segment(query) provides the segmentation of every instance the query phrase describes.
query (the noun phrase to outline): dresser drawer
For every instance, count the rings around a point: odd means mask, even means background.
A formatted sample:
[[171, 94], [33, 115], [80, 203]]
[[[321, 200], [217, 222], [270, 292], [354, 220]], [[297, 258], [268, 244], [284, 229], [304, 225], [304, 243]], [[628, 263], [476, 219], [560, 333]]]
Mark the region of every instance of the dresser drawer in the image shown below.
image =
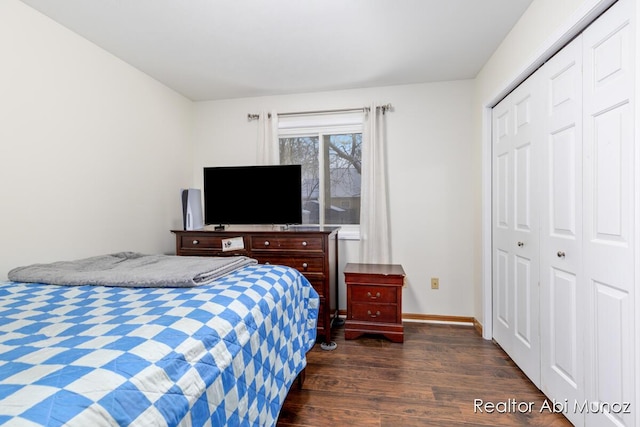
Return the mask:
[[223, 238], [219, 236], [211, 236], [205, 235], [201, 236], [197, 235], [192, 235], [190, 236], [180, 236], [180, 249], [186, 249], [193, 250], [202, 249], [215, 250], [222, 251], [222, 242]]
[[321, 252], [324, 250], [323, 243], [323, 238], [318, 236], [292, 236], [260, 235], [255, 235], [250, 237], [252, 251], [312, 251]]
[[309, 273], [314, 273], [323, 274], [324, 272], [325, 259], [322, 257], [315, 257], [311, 256], [305, 257], [297, 257], [299, 256], [292, 257], [272, 255], [263, 253], [258, 253], [254, 250], [253, 254], [255, 259], [257, 259], [259, 263], [264, 264], [286, 265], [294, 268], [304, 274]]
[[326, 309], [325, 305], [326, 303], [325, 298], [321, 297], [318, 309], [317, 326], [318, 327], [320, 328], [324, 328], [325, 324], [325, 309]]
[[397, 314], [398, 305], [390, 304], [359, 303], [358, 303], [351, 303], [351, 310], [349, 320], [388, 323], [398, 323]]
[[309, 281], [314, 289], [320, 297], [324, 297], [325, 279], [323, 275], [314, 273], [302, 273]]
[[223, 240], [230, 238], [226, 236], [194, 235], [184, 235], [179, 237], [177, 251], [178, 255], [192, 255], [215, 256], [250, 256], [247, 250], [243, 249], [228, 251], [223, 251]]
[[384, 303], [397, 303], [397, 287], [377, 286], [369, 286], [351, 285], [351, 300], [354, 302], [373, 303], [371, 302]]

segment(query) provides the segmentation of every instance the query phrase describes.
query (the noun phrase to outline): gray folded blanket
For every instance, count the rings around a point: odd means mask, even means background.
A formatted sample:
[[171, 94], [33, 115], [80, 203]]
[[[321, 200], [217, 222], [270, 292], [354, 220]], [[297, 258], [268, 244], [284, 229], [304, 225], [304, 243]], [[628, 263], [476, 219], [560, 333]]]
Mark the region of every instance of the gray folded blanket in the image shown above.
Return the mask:
[[222, 257], [208, 257], [157, 255], [148, 255], [132, 252], [122, 252], [71, 261], [62, 261], [46, 264], [35, 264], [12, 269], [8, 274], [9, 280], [19, 282], [32, 282], [71, 286], [92, 285], [127, 287], [193, 287], [209, 283], [231, 272], [248, 265], [257, 264], [257, 260], [244, 256]]

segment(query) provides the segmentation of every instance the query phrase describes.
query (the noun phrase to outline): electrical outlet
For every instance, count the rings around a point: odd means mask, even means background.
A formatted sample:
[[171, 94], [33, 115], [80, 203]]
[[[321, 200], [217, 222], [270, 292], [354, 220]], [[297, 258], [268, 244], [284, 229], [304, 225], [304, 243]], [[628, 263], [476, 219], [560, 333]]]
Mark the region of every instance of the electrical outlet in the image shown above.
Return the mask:
[[431, 278], [431, 288], [434, 289], [439, 289], [439, 279], [437, 278]]

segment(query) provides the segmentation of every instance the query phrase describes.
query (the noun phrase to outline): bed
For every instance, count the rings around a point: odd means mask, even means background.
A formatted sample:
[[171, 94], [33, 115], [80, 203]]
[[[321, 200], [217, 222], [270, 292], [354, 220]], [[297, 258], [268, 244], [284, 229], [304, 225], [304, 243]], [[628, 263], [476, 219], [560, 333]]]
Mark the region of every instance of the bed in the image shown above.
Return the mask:
[[0, 282], [0, 426], [102, 426], [125, 425], [154, 426], [274, 426], [288, 391], [306, 365], [306, 354], [315, 343], [318, 295], [309, 283], [297, 270], [282, 266], [251, 264], [242, 266], [207, 283], [182, 287], [131, 287], [77, 284], [73, 286], [18, 282]]

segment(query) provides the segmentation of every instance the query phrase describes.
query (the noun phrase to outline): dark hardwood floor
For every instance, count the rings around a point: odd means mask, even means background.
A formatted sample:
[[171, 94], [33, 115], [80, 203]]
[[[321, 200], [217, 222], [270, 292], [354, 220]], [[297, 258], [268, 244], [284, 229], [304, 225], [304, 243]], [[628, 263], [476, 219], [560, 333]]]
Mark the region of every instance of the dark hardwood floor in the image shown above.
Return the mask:
[[[335, 351], [323, 351], [317, 343], [308, 355], [308, 363], [305, 382], [301, 390], [294, 385], [287, 398], [280, 414], [278, 426], [394, 426], [571, 426], [564, 416], [544, 409], [545, 397], [497, 345], [482, 338], [472, 326], [465, 326], [404, 322], [405, 340], [403, 344], [392, 343], [379, 336], [365, 336], [355, 340], [345, 341], [342, 327], [335, 330], [334, 339], [338, 345]], [[481, 412], [473, 407], [476, 399], [498, 405], [493, 413]]]

